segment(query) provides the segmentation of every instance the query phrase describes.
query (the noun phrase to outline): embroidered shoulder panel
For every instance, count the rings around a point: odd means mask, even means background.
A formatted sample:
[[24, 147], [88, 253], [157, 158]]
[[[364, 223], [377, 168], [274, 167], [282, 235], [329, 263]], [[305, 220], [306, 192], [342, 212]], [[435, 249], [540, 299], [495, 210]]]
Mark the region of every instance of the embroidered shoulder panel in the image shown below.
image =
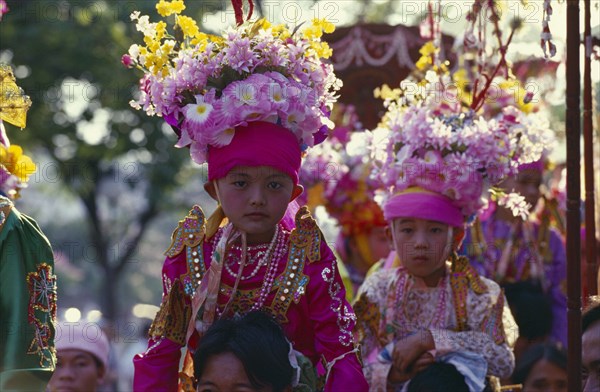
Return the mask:
[[284, 323], [288, 321], [286, 315], [289, 307], [293, 301], [298, 304], [302, 295], [306, 294], [306, 289], [309, 282], [309, 277], [303, 273], [306, 259], [307, 259], [307, 246], [301, 247], [291, 241], [290, 237], [290, 247], [286, 267], [284, 271], [274, 282], [274, 287], [278, 290], [270, 307], [273, 315], [279, 322]]
[[314, 262], [320, 260], [320, 247], [322, 235], [315, 220], [311, 215], [307, 207], [303, 206], [298, 211], [295, 218], [296, 227], [292, 232], [290, 238], [290, 243], [292, 248], [300, 248], [305, 250], [305, 255], [309, 262]]
[[450, 278], [450, 283], [452, 290], [458, 331], [465, 331], [467, 328], [467, 299], [468, 291], [471, 290], [478, 295], [487, 292], [487, 287], [481, 280], [477, 272], [469, 263], [466, 257], [462, 256], [453, 258], [452, 262]]
[[56, 361], [54, 345], [52, 343], [54, 340], [54, 330], [56, 322], [56, 305], [57, 297], [56, 276], [53, 274], [51, 266], [45, 263], [41, 263], [37, 267], [36, 271], [27, 274], [26, 279], [29, 292], [28, 321], [34, 328], [34, 337], [28, 349], [27, 354], [38, 355], [40, 359], [39, 363], [41, 367], [49, 367], [54, 368]]
[[501, 289], [496, 302], [493, 306], [490, 312], [485, 318], [482, 324], [482, 332], [485, 332], [494, 339], [494, 342], [499, 345], [506, 341], [506, 337], [504, 329], [503, 321], [504, 299], [504, 291]]
[[179, 279], [175, 279], [169, 292], [163, 299], [159, 310], [150, 328], [149, 335], [155, 340], [164, 337], [182, 346], [186, 343], [185, 341], [187, 329], [191, 316], [191, 310], [190, 306], [186, 306], [184, 290], [182, 285]]
[[206, 226], [206, 218], [200, 206], [194, 205], [187, 216], [183, 220], [179, 221], [178, 227], [174, 231], [172, 235], [172, 243], [165, 253], [166, 256], [173, 257], [177, 255], [183, 251], [184, 247], [192, 248], [201, 244], [204, 238]]

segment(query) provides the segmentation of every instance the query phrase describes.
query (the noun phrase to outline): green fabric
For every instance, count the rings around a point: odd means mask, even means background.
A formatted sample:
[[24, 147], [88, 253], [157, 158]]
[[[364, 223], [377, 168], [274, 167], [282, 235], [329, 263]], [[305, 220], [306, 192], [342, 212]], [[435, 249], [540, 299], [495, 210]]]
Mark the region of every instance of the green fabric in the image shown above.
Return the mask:
[[[56, 290], [56, 281], [53, 273], [54, 261], [51, 247], [47, 239], [33, 219], [18, 212], [13, 206], [0, 233], [0, 391], [43, 391], [54, 370], [56, 360], [54, 347]], [[28, 274], [32, 274], [32, 281], [39, 282], [43, 288], [39, 296], [34, 297], [36, 304], [43, 309], [31, 309], [31, 315], [37, 322], [30, 320], [30, 291], [27, 281]], [[48, 336], [45, 342], [37, 344], [35, 338], [37, 329]], [[52, 272], [45, 280], [46, 272]]]
[[355, 296], [353, 285], [351, 280], [350, 275], [344, 263], [338, 253], [334, 252], [337, 260], [337, 264], [340, 276], [344, 285], [346, 292], [346, 300], [350, 303], [352, 303], [354, 299], [354, 294]]
[[293, 392], [310, 392], [318, 390], [318, 378], [314, 367], [311, 361], [307, 357], [296, 351], [295, 353], [298, 364], [301, 370], [299, 384], [293, 388]]

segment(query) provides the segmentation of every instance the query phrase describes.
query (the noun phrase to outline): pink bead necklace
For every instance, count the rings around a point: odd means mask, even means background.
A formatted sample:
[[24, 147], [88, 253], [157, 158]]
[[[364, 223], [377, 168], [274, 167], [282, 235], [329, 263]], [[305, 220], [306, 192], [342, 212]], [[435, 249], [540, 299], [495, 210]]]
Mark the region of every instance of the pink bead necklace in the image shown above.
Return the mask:
[[263, 281], [262, 287], [257, 299], [251, 308], [250, 311], [260, 310], [266, 301], [268, 295], [271, 290], [274, 283], [277, 272], [278, 262], [285, 254], [287, 250], [287, 246], [285, 233], [281, 230], [281, 235], [279, 236], [275, 250], [272, 256], [267, 262], [268, 264], [268, 268]]
[[[437, 287], [439, 291], [438, 294], [438, 302], [433, 317], [426, 328], [444, 328], [447, 296], [446, 284], [447, 276], [443, 276]], [[396, 303], [398, 307], [401, 303], [403, 310], [406, 300], [407, 289], [408, 283], [408, 277], [409, 275], [407, 271], [400, 270], [400, 277], [396, 289]], [[411, 318], [404, 314], [407, 321]]]

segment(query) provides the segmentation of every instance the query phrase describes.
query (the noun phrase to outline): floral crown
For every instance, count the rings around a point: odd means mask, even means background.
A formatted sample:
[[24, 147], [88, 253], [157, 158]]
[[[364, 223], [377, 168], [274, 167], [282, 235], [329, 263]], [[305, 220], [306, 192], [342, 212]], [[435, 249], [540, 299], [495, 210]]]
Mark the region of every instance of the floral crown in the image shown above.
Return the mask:
[[[375, 177], [387, 188], [386, 199], [408, 188], [415, 186], [447, 196], [466, 218], [471, 217], [487, 204], [488, 190], [497, 195], [501, 192], [492, 188], [508, 176], [515, 174], [519, 164], [538, 160], [548, 141], [548, 132], [542, 132], [543, 127], [536, 127], [524, 113], [513, 106], [506, 106], [495, 118], [487, 118], [473, 109], [463, 106], [448, 72], [438, 75], [430, 70], [423, 81], [404, 80], [398, 90], [383, 89], [379, 92], [385, 99], [387, 111], [383, 118], [378, 132], [384, 132], [375, 138], [371, 144], [371, 152], [376, 162]], [[513, 212], [522, 214], [525, 206], [513, 203]]]
[[[441, 35], [440, 20], [430, 2], [427, 17], [422, 23], [429, 28], [422, 30], [429, 40], [420, 50], [422, 57], [417, 61], [414, 73], [400, 83], [400, 88], [393, 90], [386, 86], [374, 92], [383, 98], [387, 111], [380, 124], [385, 136], [374, 137], [371, 146], [373, 157], [376, 162], [374, 174], [387, 189], [384, 202], [392, 196], [409, 188], [416, 187], [446, 196], [465, 218], [469, 219], [485, 206], [489, 197], [494, 196], [502, 203], [512, 208], [515, 215], [527, 213], [525, 206], [494, 187], [506, 177], [515, 174], [519, 165], [537, 160], [546, 147], [548, 132], [527, 118], [526, 112], [530, 111], [531, 94], [522, 89], [512, 75], [506, 57], [508, 47], [520, 23], [514, 21], [509, 25], [510, 34], [504, 35], [501, 26], [501, 16], [494, 7], [484, 7], [484, 0], [475, 0], [472, 13], [467, 14], [468, 27], [458, 45], [463, 55], [458, 57], [458, 70], [451, 74], [448, 70], [448, 62], [440, 60]], [[486, 28], [488, 21], [493, 21], [491, 31]], [[495, 97], [490, 93], [496, 88]]]
[[330, 181], [325, 188], [325, 206], [329, 214], [336, 219], [345, 235], [355, 235], [366, 232], [376, 226], [384, 226], [386, 223], [380, 207], [375, 201], [375, 194], [380, 184], [374, 179], [370, 177], [371, 165], [367, 148], [371, 134], [363, 132], [355, 132], [349, 135], [349, 140], [341, 154], [338, 169], [337, 181]]
[[335, 93], [342, 85], [333, 72], [333, 66], [321, 60], [331, 55], [331, 49], [321, 39], [323, 32], [332, 33], [335, 26], [323, 19], [314, 19], [311, 25], [301, 30], [297, 29], [290, 31], [285, 25], [272, 25], [265, 19], [242, 22], [240, 2], [235, 2], [238, 25], [227, 29], [220, 37], [201, 32], [194, 20], [180, 13], [186, 8], [182, 1], [161, 1], [157, 5], [158, 12], [163, 18], [174, 14], [175, 34], [170, 34], [164, 21], [150, 23], [149, 17], [133, 11], [131, 18], [144, 36], [144, 45], [133, 44], [122, 60], [126, 66], [136, 66], [146, 72], [140, 81], [140, 98], [132, 103], [133, 107], [145, 110], [148, 115], [162, 116], [166, 122], [175, 128], [179, 136], [178, 147], [190, 146], [193, 161], [204, 164], [209, 146], [220, 147], [230, 144], [237, 126], [243, 126], [252, 121], [269, 121], [285, 127], [296, 135], [303, 151], [323, 140], [332, 124], [328, 119], [330, 107], [337, 98]]

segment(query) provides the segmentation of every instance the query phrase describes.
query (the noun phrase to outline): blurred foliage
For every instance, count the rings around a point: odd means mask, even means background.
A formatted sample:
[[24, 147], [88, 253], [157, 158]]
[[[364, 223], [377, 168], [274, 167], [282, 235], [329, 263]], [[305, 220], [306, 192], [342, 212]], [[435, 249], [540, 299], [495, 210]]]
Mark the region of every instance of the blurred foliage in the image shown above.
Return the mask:
[[[128, 103], [134, 96], [140, 73], [123, 67], [120, 60], [138, 33], [128, 17], [134, 9], [158, 17], [152, 1], [91, 1], [8, 1], [9, 10], [0, 24], [0, 60], [12, 64], [20, 85], [32, 99], [33, 104], [29, 112], [27, 126], [24, 132], [7, 126], [11, 142], [22, 145], [29, 151], [38, 146], [53, 159], [53, 179], [58, 179], [83, 203], [87, 227], [79, 229], [79, 235], [97, 251], [97, 263], [92, 264], [102, 270], [102, 310], [108, 319], [114, 319], [118, 312], [116, 289], [128, 262], [133, 256], [150, 223], [165, 207], [165, 201], [181, 181], [179, 173], [189, 159], [188, 151], [174, 149], [175, 134], [164, 126], [161, 118], [151, 118], [131, 108]], [[200, 19], [202, 13], [212, 11], [226, 3], [188, 2], [186, 14]], [[38, 181], [47, 181], [44, 166], [39, 166]], [[76, 265], [84, 260], [72, 260]], [[124, 250], [119, 252], [110, 251], [116, 248]]]

